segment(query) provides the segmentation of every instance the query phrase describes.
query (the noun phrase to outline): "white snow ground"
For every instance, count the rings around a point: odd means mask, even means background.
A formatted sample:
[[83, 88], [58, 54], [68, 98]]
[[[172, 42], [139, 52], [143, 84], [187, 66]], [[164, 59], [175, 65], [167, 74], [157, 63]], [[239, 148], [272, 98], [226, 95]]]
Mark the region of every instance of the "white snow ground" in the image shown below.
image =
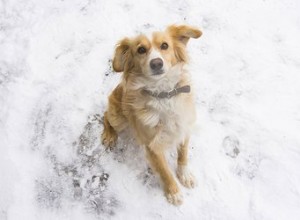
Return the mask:
[[[0, 4], [0, 219], [128, 219], [215, 219], [300, 220], [300, 9], [300, 2], [296, 0], [251, 0], [246, 1], [230, 0], [221, 1], [185, 0], [174, 1], [168, 0], [139, 1], [127, 0], [115, 1], [77, 0], [2, 0]], [[111, 71], [109, 61], [112, 56], [115, 43], [122, 37], [164, 28], [172, 23], [186, 23], [200, 27], [204, 33], [200, 39], [190, 41], [188, 48], [191, 57], [190, 68], [197, 89], [198, 129], [192, 138], [190, 157], [191, 168], [198, 180], [198, 187], [192, 190], [183, 189], [184, 204], [178, 208], [167, 203], [159, 186], [157, 178], [152, 175], [143, 159], [143, 152], [137, 149], [129, 138], [122, 138], [114, 152], [106, 153], [99, 142], [99, 135], [102, 129], [101, 118], [107, 103], [107, 97], [121, 76]], [[174, 160], [174, 152], [169, 158]]]

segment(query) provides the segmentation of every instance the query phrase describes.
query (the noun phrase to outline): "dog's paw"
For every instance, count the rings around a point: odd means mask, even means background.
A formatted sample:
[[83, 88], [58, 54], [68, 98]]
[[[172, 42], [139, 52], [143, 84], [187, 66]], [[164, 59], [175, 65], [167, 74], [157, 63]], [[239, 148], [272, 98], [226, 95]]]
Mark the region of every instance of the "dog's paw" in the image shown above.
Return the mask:
[[178, 188], [177, 184], [174, 179], [174, 181], [170, 183], [171, 184], [165, 186], [165, 194], [168, 201], [170, 203], [177, 206], [182, 204], [183, 200], [183, 197], [181, 193], [179, 188]]
[[117, 136], [116, 132], [108, 132], [104, 130], [101, 136], [102, 143], [107, 149], [111, 149], [115, 147], [117, 140], [118, 136]]
[[166, 194], [166, 195], [168, 202], [176, 206], [178, 206], [182, 204], [183, 202], [183, 197], [181, 193], [179, 192], [173, 194], [171, 193]]
[[189, 170], [187, 166], [178, 165], [177, 172], [177, 176], [179, 180], [182, 185], [188, 188], [194, 188], [197, 184], [197, 182], [194, 176]]

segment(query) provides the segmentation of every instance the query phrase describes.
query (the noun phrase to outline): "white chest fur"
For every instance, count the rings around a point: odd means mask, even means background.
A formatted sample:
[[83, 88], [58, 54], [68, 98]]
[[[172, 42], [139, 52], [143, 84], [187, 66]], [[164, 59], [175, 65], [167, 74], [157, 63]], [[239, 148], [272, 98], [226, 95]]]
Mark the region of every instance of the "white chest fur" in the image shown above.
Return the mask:
[[156, 128], [157, 126], [161, 128], [160, 133], [160, 139], [169, 145], [176, 145], [183, 141], [186, 136], [190, 133], [191, 129], [191, 115], [193, 114], [188, 112], [189, 109], [185, 108], [184, 103], [184, 99], [186, 95], [185, 93], [184, 95], [173, 97], [169, 99], [160, 99], [154, 98], [147, 103], [148, 115], [147, 120], [145, 117], [144, 123], [151, 127]]

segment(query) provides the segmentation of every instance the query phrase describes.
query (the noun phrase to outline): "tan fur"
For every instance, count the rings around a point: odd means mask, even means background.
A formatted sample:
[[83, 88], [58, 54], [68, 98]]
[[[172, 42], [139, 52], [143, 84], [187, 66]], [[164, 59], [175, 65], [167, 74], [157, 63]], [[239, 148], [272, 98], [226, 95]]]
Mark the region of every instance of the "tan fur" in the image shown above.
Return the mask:
[[[198, 29], [185, 25], [177, 26], [173, 25], [168, 27], [165, 32], [154, 32], [150, 40], [144, 34], [132, 39], [126, 38], [120, 41], [117, 45], [113, 62], [113, 67], [116, 72], [123, 72], [123, 78], [120, 84], [117, 86], [109, 97], [109, 103], [108, 108], [104, 115], [104, 129], [102, 135], [102, 143], [107, 147], [114, 147], [118, 138], [117, 134], [127, 128], [132, 130], [138, 143], [146, 148], [146, 156], [152, 169], [159, 174], [166, 195], [169, 202], [178, 205], [182, 203], [182, 199], [179, 188], [170, 170], [165, 158], [164, 153], [167, 148], [174, 146], [178, 146], [178, 164], [177, 175], [181, 183], [187, 187], [192, 187], [196, 184], [193, 176], [188, 172], [187, 163], [188, 142], [193, 123], [195, 122], [195, 110], [193, 88], [190, 93], [181, 93], [169, 99], [159, 99], [142, 93], [142, 89], [146, 89], [155, 92], [170, 91], [177, 86], [191, 85], [189, 73], [185, 70], [184, 66], [187, 62], [186, 45], [190, 38], [196, 38], [200, 37], [202, 33]], [[159, 76], [154, 76], [149, 69], [149, 61], [152, 55], [161, 57], [164, 63], [164, 73]], [[138, 48], [142, 46], [148, 51], [144, 54], [137, 53]], [[168, 49], [164, 50], [160, 48], [164, 42], [169, 45]]]

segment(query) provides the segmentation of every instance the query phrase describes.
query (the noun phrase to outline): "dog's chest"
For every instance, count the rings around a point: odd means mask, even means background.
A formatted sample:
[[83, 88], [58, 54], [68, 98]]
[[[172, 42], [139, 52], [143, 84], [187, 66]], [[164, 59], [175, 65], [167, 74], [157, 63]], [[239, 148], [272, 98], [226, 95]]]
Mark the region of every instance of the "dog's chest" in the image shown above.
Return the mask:
[[169, 132], [174, 133], [182, 133], [182, 132], [187, 126], [187, 122], [189, 117], [188, 110], [184, 108], [184, 104], [180, 98], [176, 97], [175, 97], [168, 99], [169, 98], [161, 99], [154, 99], [152, 100], [147, 103], [147, 107], [149, 110], [149, 114], [151, 114], [150, 118], [154, 119], [151, 123], [153, 127], [157, 126], [158, 124], [162, 124], [165, 129]]

